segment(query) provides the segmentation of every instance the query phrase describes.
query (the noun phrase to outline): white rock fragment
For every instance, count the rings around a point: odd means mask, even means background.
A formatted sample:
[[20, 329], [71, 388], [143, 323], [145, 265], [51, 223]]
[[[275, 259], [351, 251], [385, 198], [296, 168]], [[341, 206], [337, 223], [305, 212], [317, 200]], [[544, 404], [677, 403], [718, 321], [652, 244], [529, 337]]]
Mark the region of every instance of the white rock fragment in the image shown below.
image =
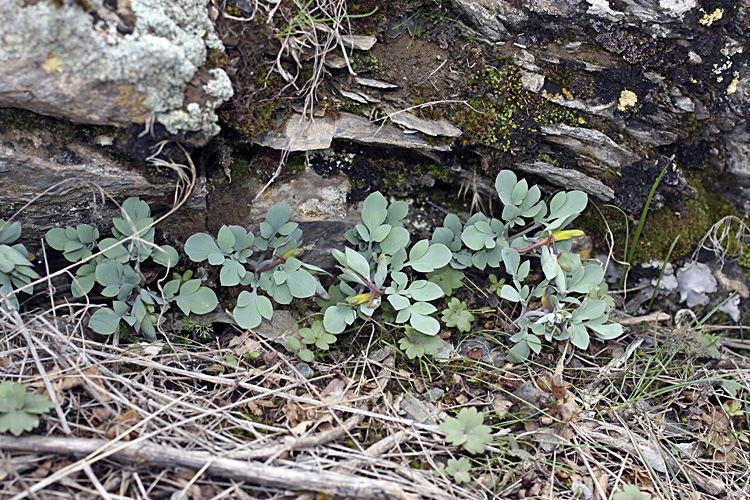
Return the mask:
[[675, 17], [679, 17], [681, 16], [690, 10], [696, 7], [696, 0], [659, 0], [659, 7], [665, 11], [671, 16]]
[[407, 129], [416, 130], [431, 136], [458, 137], [462, 134], [461, 130], [446, 119], [434, 120], [428, 120], [420, 118], [408, 111], [400, 111], [391, 106], [386, 105], [384, 109], [388, 115], [389, 119], [395, 123]]
[[686, 112], [690, 112], [691, 113], [695, 111], [696, 107], [694, 102], [688, 97], [680, 97], [673, 100], [674, 104], [677, 108]]
[[693, 262], [685, 266], [677, 271], [677, 279], [679, 283], [680, 302], [686, 302], [688, 307], [692, 307], [702, 305], [706, 305], [709, 301], [709, 297], [705, 294], [717, 292], [717, 281], [711, 270], [706, 264]]
[[541, 90], [544, 85], [545, 81], [545, 76], [541, 74], [524, 71], [521, 71], [521, 83], [523, 88], [528, 91], [532, 92], [537, 93]]
[[730, 316], [735, 323], [739, 322], [741, 318], [741, 312], [739, 308], [741, 298], [739, 295], [735, 295], [723, 305], [718, 310]]
[[354, 80], [357, 84], [370, 87], [381, 89], [394, 89], [399, 87], [397, 85], [379, 80], [359, 77], [355, 77]]
[[333, 69], [341, 69], [346, 68], [347, 64], [346, 60], [342, 57], [335, 54], [328, 54], [325, 58], [324, 63], [326, 67]]
[[362, 50], [366, 51], [371, 49], [377, 41], [377, 38], [374, 36], [362, 35], [345, 35], [341, 37], [343, 43], [345, 47], [349, 48], [353, 48], [358, 50]]
[[363, 97], [363, 96], [356, 92], [350, 91], [343, 89], [339, 89], [339, 91], [343, 97], [350, 99], [360, 104], [368, 104], [368, 100]]

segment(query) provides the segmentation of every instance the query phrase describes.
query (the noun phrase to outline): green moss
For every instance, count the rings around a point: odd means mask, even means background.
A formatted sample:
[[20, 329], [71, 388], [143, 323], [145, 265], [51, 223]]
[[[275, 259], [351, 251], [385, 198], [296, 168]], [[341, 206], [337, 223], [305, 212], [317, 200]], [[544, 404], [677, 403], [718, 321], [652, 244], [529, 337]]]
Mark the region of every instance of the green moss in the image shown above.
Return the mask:
[[265, 72], [261, 72], [255, 80], [255, 86], [260, 89], [255, 94], [234, 99], [234, 110], [222, 112], [222, 117], [233, 129], [239, 132], [247, 138], [251, 139], [262, 133], [272, 129], [276, 126], [274, 120], [282, 103], [281, 89], [285, 86], [277, 73], [270, 73], [267, 68]]
[[450, 170], [437, 163], [424, 160], [416, 164], [412, 164], [409, 162], [402, 162], [394, 163], [387, 171], [383, 179], [383, 184], [386, 189], [402, 189], [406, 186], [414, 184], [414, 180], [422, 177], [426, 175], [431, 175], [436, 179], [445, 182], [450, 180], [452, 174]]
[[566, 96], [569, 94], [573, 97], [587, 99], [594, 96], [596, 88], [595, 79], [591, 74], [585, 71], [575, 70], [563, 64], [543, 63], [542, 68], [547, 82], [560, 86], [562, 91]]
[[[667, 206], [657, 211], [652, 211], [648, 217], [635, 252], [631, 259], [632, 264], [647, 262], [653, 259], [664, 260], [674, 239], [679, 235], [681, 236], [670, 257], [674, 260], [689, 253], [694, 242], [699, 241], [718, 220], [728, 215], [742, 216], [737, 209], [718, 192], [710, 191], [707, 187], [711, 185], [711, 180], [703, 177], [697, 177], [688, 182], [696, 190], [697, 196], [688, 200], [680, 207]], [[615, 256], [619, 258], [624, 254], [625, 245], [626, 223], [621, 213], [615, 209], [606, 207], [598, 207], [615, 237]], [[591, 206], [574, 222], [599, 242], [600, 250], [605, 251], [606, 247], [603, 241], [607, 228], [598, 211]], [[636, 214], [628, 223], [630, 238], [634, 234], [640, 214]]]
[[284, 182], [290, 180], [305, 171], [306, 167], [305, 162], [305, 153], [295, 153], [289, 155], [288, 159], [284, 167], [283, 178]]
[[513, 155], [524, 152], [534, 141], [538, 126], [543, 123], [565, 123], [573, 125], [578, 124], [578, 115], [575, 111], [552, 104], [542, 97], [523, 88], [520, 70], [514, 64], [507, 64], [498, 69], [491, 67], [480, 69], [474, 77], [469, 80], [469, 91], [478, 96], [467, 99], [471, 107], [464, 107], [452, 117], [464, 133], [461, 140], [464, 145], [479, 144], [492, 147]]
[[352, 55], [351, 64], [353, 70], [358, 73], [363, 72], [381, 72], [383, 68], [382, 62], [370, 51], [355, 51]]
[[556, 166], [560, 166], [558, 160], [545, 153], [537, 155], [537, 160], [542, 162]]

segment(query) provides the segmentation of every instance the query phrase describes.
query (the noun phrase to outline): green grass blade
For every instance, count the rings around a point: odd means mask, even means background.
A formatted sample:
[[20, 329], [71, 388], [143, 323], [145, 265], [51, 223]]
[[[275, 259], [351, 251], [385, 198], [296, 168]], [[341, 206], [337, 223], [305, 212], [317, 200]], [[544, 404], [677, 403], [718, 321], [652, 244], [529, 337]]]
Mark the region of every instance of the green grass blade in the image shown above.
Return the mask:
[[678, 234], [673, 241], [671, 245], [665, 258], [664, 263], [661, 269], [659, 277], [655, 286], [655, 288], [647, 308], [646, 313], [648, 314], [651, 310], [652, 305], [657, 294], [668, 263], [670, 259], [672, 253], [681, 235]]
[[[643, 228], [647, 217], [651, 202], [654, 196], [662, 178], [668, 169], [672, 164], [674, 157], [672, 157], [659, 175], [652, 186], [648, 196], [638, 225], [635, 231], [630, 249], [626, 255], [625, 262], [630, 263], [634, 254]], [[621, 279], [620, 288], [624, 288], [626, 273], [624, 273]]]

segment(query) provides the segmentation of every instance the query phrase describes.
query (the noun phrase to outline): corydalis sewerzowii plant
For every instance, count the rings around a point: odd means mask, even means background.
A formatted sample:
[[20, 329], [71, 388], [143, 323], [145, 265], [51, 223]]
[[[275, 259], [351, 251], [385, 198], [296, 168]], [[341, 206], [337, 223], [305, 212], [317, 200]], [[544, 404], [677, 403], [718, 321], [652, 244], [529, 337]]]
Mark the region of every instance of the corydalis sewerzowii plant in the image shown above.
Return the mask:
[[9, 305], [18, 309], [19, 303], [15, 290], [19, 289], [28, 294], [33, 293], [33, 287], [23, 288], [39, 276], [33, 269], [33, 265], [30, 261], [31, 255], [22, 244], [13, 244], [20, 236], [22, 231], [20, 222], [10, 223], [0, 219], [0, 308], [7, 311]]
[[437, 284], [427, 280], [411, 280], [405, 272], [406, 268], [422, 273], [428, 273], [449, 263], [452, 252], [443, 243], [430, 244], [429, 240], [420, 240], [407, 251], [410, 239], [408, 231], [403, 227], [402, 221], [408, 212], [408, 206], [400, 201], [389, 204], [382, 194], [375, 192], [365, 200], [362, 212], [362, 221], [346, 234], [348, 240], [354, 247], [331, 251], [338, 264], [340, 283], [332, 294], [342, 299], [326, 308], [324, 314], [324, 324], [327, 331], [334, 334], [341, 333], [358, 318], [369, 320], [385, 301], [395, 313], [395, 324], [407, 324], [423, 335], [436, 335], [440, 329], [440, 323], [431, 315], [438, 309], [428, 302], [444, 296], [444, 291]]
[[146, 202], [132, 196], [121, 205], [121, 218], [113, 219], [112, 237], [99, 241], [99, 229], [85, 223], [77, 227], [55, 228], [48, 231], [45, 239], [52, 248], [63, 252], [63, 256], [72, 263], [90, 259], [77, 269], [71, 288], [72, 294], [77, 297], [87, 295], [97, 284], [102, 287], [101, 295], [114, 299], [112, 305], [99, 308], [92, 315], [88, 325], [99, 334], [109, 335], [118, 331], [123, 323], [150, 339], [156, 339], [156, 329], [165, 321], [164, 314], [169, 310], [171, 302], [176, 304], [184, 314], [204, 314], [212, 311], [218, 303], [215, 292], [201, 285], [200, 280], [172, 280], [166, 283], [162, 290], [151, 290], [144, 286], [144, 278], [141, 274], [141, 265], [149, 259], [156, 265], [170, 268], [177, 264], [179, 257], [175, 249], [167, 245], [157, 246], [154, 242], [155, 230], [150, 208]]
[[[569, 251], [572, 239], [584, 235], [580, 230], [564, 230], [587, 206], [587, 195], [581, 191], [559, 192], [547, 203], [541, 199], [541, 192], [536, 185], [529, 188], [526, 180], [519, 181], [513, 172], [506, 170], [498, 174], [495, 184], [503, 209], [500, 219], [488, 217], [482, 214], [474, 214], [462, 228], [459, 220], [453, 215], [446, 216], [444, 226], [435, 231], [432, 241], [448, 243], [454, 254], [449, 266], [455, 270], [472, 266], [481, 270], [488, 268], [503, 268], [509, 276], [508, 283], [499, 288], [501, 298], [522, 305], [521, 313], [515, 321], [518, 330], [510, 339], [516, 344], [511, 350], [511, 359], [520, 360], [527, 358], [531, 351], [540, 352], [542, 339], [569, 340], [577, 347], [584, 349], [589, 345], [589, 332], [604, 340], [614, 338], [622, 334], [622, 326], [609, 321], [609, 312], [613, 306], [613, 300], [608, 296], [602, 268], [596, 263], [583, 263], [579, 257]], [[545, 279], [535, 286], [526, 283], [530, 273], [532, 258], [540, 260]], [[543, 305], [540, 309], [530, 310], [531, 303], [538, 301]]]
[[220, 267], [220, 285], [225, 286], [243, 285], [251, 287], [252, 291], [243, 290], [238, 297], [233, 313], [235, 319], [242, 328], [256, 328], [264, 318], [271, 320], [273, 313], [272, 300], [258, 292], [263, 291], [280, 304], [289, 304], [293, 298], [308, 298], [317, 294], [325, 295], [325, 291], [315, 275], [326, 274], [321, 268], [304, 263], [298, 259], [302, 254], [302, 232], [297, 223], [290, 222], [293, 211], [286, 203], [278, 203], [270, 209], [260, 227], [260, 235], [256, 236], [239, 226], [224, 226], [219, 230], [216, 240], [209, 234], [201, 233], [190, 236], [185, 245], [185, 252], [193, 262], [205, 262]]

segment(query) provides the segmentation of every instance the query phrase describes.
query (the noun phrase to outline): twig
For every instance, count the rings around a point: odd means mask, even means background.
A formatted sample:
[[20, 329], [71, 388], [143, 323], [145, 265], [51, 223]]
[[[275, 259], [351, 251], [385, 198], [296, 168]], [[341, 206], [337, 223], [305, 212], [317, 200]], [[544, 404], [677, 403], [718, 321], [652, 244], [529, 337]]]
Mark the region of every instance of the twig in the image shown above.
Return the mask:
[[259, 459], [263, 459], [290, 451], [316, 447], [338, 439], [344, 436], [358, 425], [363, 419], [364, 415], [354, 415], [345, 421], [343, 425], [315, 435], [298, 438], [288, 437], [284, 439], [285, 443], [253, 450], [231, 452], [227, 455], [229, 458], [246, 460]]
[[[416, 498], [394, 483], [331, 472], [315, 472], [302, 469], [285, 468], [227, 458], [218, 458], [207, 467], [206, 471], [211, 475], [245, 481], [264, 486], [294, 490], [313, 490], [337, 496], [367, 499], [397, 499], [406, 500]], [[114, 451], [108, 458], [124, 462], [155, 467], [180, 467], [198, 471], [215, 457], [205, 452], [193, 452], [145, 442], [136, 442], [127, 447]], [[0, 439], [0, 449], [10, 451], [39, 452], [73, 455], [78, 455], [95, 453], [109, 445], [110, 441], [99, 439], [38, 437], [14, 438], [3, 435]]]

